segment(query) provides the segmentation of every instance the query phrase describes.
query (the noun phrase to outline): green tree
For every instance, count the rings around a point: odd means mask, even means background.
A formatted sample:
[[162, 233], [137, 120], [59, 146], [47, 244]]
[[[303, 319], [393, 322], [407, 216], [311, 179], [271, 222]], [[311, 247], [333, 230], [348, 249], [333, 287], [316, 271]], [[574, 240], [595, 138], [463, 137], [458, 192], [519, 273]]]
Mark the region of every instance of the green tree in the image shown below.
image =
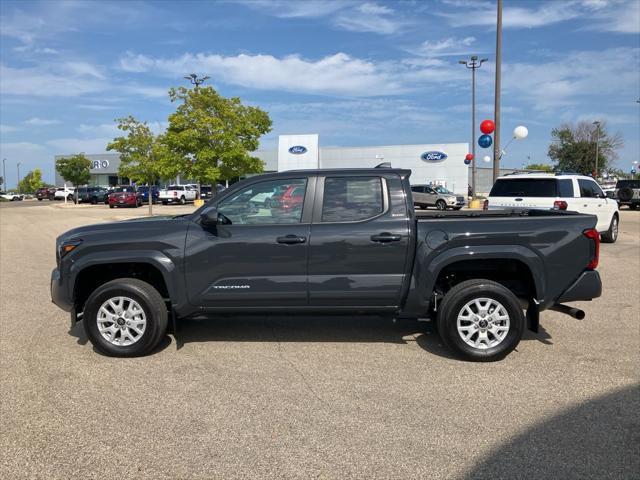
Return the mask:
[[19, 188], [20, 192], [27, 193], [32, 193], [45, 185], [42, 179], [42, 172], [38, 167], [33, 170], [28, 172], [19, 183]]
[[131, 116], [124, 118], [118, 119], [118, 129], [126, 133], [126, 136], [119, 136], [107, 145], [107, 150], [120, 152], [120, 161], [119, 174], [136, 182], [146, 183], [150, 187], [149, 202], [149, 214], [152, 215], [152, 202], [151, 188], [159, 178], [175, 176], [180, 172], [178, 162], [173, 161], [162, 135], [155, 135], [151, 130], [146, 122], [140, 122]]
[[553, 129], [551, 133], [553, 140], [548, 149], [548, 155], [556, 164], [555, 169], [561, 171], [571, 171], [587, 175], [596, 170], [596, 141], [598, 145], [598, 163], [597, 168], [598, 172], [607, 170], [617, 157], [617, 150], [623, 146], [624, 142], [620, 133], [608, 134], [605, 122], [601, 122], [599, 130], [591, 123], [583, 121], [576, 124], [565, 124]]
[[[88, 183], [90, 179], [90, 173], [91, 161], [86, 157], [84, 153], [79, 153], [74, 155], [57, 159], [56, 164], [56, 169], [65, 181], [69, 182], [76, 186], [82, 185]], [[75, 200], [77, 204], [77, 198]]]
[[533, 163], [526, 166], [525, 169], [530, 170], [535, 170], [547, 172], [552, 172], [554, 171], [554, 167], [552, 165], [539, 163]]
[[181, 87], [171, 89], [169, 93], [172, 102], [181, 102], [175, 112], [169, 116], [169, 124], [165, 138], [166, 144], [178, 157], [181, 172], [200, 183], [214, 183], [220, 179], [229, 179], [249, 173], [257, 173], [263, 171], [263, 163], [257, 158], [248, 155], [259, 147], [259, 138], [270, 131], [272, 123], [268, 113], [256, 107], [243, 105], [238, 97], [227, 98], [222, 96], [211, 87], [189, 89]]

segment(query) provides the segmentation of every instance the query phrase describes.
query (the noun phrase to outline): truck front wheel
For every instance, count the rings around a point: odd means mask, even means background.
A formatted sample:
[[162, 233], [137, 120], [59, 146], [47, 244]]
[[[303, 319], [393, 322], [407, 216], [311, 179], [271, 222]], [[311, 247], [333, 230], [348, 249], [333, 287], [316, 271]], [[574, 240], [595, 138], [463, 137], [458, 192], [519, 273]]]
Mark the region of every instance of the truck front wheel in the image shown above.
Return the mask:
[[487, 279], [476, 279], [463, 282], [453, 287], [445, 296], [438, 312], [438, 330], [444, 343], [459, 356], [465, 360], [482, 362], [500, 360], [516, 348], [522, 337], [525, 327], [525, 318], [518, 299], [512, 292], [500, 284]]
[[160, 293], [151, 285], [141, 280], [130, 278], [120, 278], [106, 283], [95, 290], [86, 302], [83, 318], [86, 332], [89, 339], [98, 351], [108, 356], [131, 357], [143, 355], [150, 352], [160, 341], [166, 332], [168, 317], [166, 305]]

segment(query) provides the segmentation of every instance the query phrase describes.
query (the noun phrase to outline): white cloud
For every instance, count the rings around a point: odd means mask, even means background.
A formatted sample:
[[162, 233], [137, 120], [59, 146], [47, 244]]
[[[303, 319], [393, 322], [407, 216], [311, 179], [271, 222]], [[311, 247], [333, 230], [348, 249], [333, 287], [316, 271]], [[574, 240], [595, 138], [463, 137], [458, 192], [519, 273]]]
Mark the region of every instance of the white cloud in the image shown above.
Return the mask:
[[228, 57], [211, 54], [185, 54], [179, 57], [170, 59], [154, 59], [150, 57], [128, 53], [120, 61], [120, 66], [123, 70], [134, 72], [153, 71], [172, 76], [177, 72], [197, 71], [202, 72], [216, 72], [216, 77], [224, 82], [249, 88], [329, 95], [360, 96], [395, 95], [407, 91], [407, 87], [400, 79], [401, 72], [394, 71], [389, 65], [353, 58], [344, 53], [338, 53], [313, 61], [294, 55], [279, 58], [269, 55], [254, 55], [244, 54]]
[[45, 119], [37, 117], [33, 117], [23, 122], [25, 124], [35, 126], [43, 126], [56, 125], [61, 123], [61, 121], [56, 119]]
[[8, 95], [48, 96], [71, 97], [103, 90], [106, 86], [104, 82], [91, 73], [91, 69], [74, 64], [65, 64], [41, 65], [37, 67], [15, 68], [0, 64], [0, 75], [3, 79], [0, 83], [0, 93]]
[[463, 55], [471, 53], [477, 53], [470, 48], [476, 41], [475, 37], [470, 36], [462, 38], [451, 37], [436, 41], [425, 41], [416, 49], [411, 52], [428, 57], [459, 55]]
[[54, 148], [57, 154], [67, 154], [83, 152], [89, 154], [107, 153], [106, 150], [106, 146], [114, 139], [111, 137], [103, 137], [99, 138], [90, 138], [86, 139], [72, 138], [63, 138], [46, 141], [47, 145]]
[[335, 27], [349, 31], [368, 32], [383, 34], [392, 34], [397, 32], [408, 23], [398, 15], [396, 11], [388, 6], [373, 2], [362, 2], [338, 0], [311, 0], [301, 1], [279, 0], [244, 0], [239, 3], [279, 18], [326, 18], [329, 23]]
[[[582, 13], [575, 7], [574, 2], [557, 1], [543, 4], [536, 8], [514, 7], [503, 7], [503, 28], [529, 28], [542, 27], [579, 17]], [[481, 2], [480, 10], [468, 11], [463, 14], [456, 12], [438, 13], [438, 15], [447, 18], [450, 24], [455, 27], [470, 26], [496, 26], [496, 13], [495, 6], [490, 6]]]
[[20, 130], [20, 128], [18, 127], [6, 124], [0, 124], [0, 133], [12, 133]]

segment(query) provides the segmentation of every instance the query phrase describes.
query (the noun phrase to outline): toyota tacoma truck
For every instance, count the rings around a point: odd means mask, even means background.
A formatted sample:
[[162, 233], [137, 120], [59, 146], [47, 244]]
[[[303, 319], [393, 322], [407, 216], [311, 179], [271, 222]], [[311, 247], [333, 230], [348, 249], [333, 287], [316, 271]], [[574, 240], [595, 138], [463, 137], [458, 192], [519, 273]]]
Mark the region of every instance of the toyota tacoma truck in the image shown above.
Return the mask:
[[[221, 314], [379, 314], [395, 318], [432, 319], [446, 345], [460, 357], [474, 362], [501, 359], [517, 346], [526, 328], [537, 331], [540, 311], [551, 308], [582, 319], [585, 313], [564, 303], [594, 299], [601, 295], [601, 281], [598, 273], [599, 241], [595, 216], [572, 212], [534, 210], [414, 212], [409, 170], [386, 168], [294, 171], [256, 176], [238, 183], [190, 214], [170, 217], [152, 217], [75, 228], [57, 238], [56, 265], [51, 277], [52, 302], [71, 313], [72, 322], [82, 319], [89, 339], [98, 351], [111, 356], [135, 356], [150, 353], [164, 336], [169, 322], [176, 326], [182, 318], [214, 319]], [[251, 201], [302, 187], [302, 195], [287, 203]]]

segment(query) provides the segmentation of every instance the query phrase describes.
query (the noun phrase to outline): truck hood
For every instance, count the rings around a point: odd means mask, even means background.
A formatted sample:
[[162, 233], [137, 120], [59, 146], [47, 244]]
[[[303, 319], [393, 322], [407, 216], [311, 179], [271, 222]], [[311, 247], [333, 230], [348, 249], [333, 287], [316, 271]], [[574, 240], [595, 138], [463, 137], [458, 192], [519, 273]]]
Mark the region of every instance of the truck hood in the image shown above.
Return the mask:
[[82, 239], [93, 236], [118, 236], [140, 231], [153, 226], [153, 230], [167, 226], [173, 226], [174, 222], [180, 222], [184, 221], [184, 216], [170, 216], [156, 216], [133, 219], [82, 226], [69, 230], [58, 237], [58, 242]]

